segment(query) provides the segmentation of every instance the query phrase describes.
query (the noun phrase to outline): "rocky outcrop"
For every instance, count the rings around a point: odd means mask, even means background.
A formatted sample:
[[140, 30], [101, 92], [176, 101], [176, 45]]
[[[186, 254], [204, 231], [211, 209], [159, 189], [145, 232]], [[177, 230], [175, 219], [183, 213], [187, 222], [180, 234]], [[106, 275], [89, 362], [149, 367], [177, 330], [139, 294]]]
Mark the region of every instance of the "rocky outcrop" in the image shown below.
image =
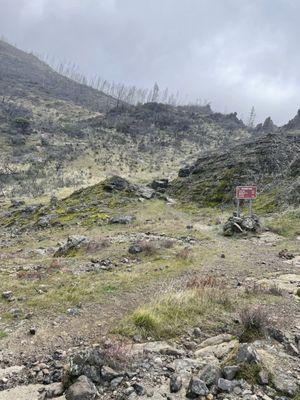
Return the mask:
[[[289, 192], [291, 187], [295, 184], [295, 177], [299, 178], [300, 136], [296, 135], [287, 135], [271, 134], [255, 140], [240, 144], [221, 154], [215, 153], [199, 158], [196, 163], [179, 171], [178, 178], [171, 183], [168, 190], [170, 194], [179, 198], [184, 201], [195, 201], [199, 204], [205, 206], [216, 205], [233, 201], [235, 187], [239, 185], [257, 184], [260, 194], [265, 191], [279, 194], [280, 190], [284, 193]], [[279, 201], [284, 201], [284, 196], [278, 196]]]
[[272, 117], [267, 117], [263, 124], [258, 124], [255, 129], [255, 134], [259, 134], [260, 135], [274, 133], [278, 128], [273, 122], [271, 118]]

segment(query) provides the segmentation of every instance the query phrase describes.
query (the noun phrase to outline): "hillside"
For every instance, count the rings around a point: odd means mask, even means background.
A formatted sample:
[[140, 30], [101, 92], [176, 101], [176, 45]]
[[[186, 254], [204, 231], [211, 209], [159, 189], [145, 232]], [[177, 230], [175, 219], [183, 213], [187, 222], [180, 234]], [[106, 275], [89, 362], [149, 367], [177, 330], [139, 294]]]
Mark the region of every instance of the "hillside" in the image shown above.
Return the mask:
[[258, 185], [259, 196], [256, 205], [266, 211], [272, 211], [277, 205], [287, 203], [299, 205], [300, 201], [300, 136], [295, 133], [286, 133], [282, 131], [277, 134], [271, 134], [238, 145], [225, 152], [215, 152], [199, 158], [195, 163], [180, 170], [178, 178], [172, 183], [169, 192], [186, 202], [192, 201], [202, 205], [221, 205], [232, 201], [234, 197], [234, 190], [236, 186], [254, 184]]
[[245, 140], [258, 133], [248, 129], [235, 113], [226, 115], [213, 112], [209, 106], [175, 106], [153, 103], [134, 106], [118, 104], [117, 100], [87, 86], [80, 84], [60, 75], [33, 55], [24, 52], [4, 42], [0, 42], [0, 92], [2, 96], [0, 103], [0, 143], [2, 151], [0, 155], [0, 192], [6, 196], [22, 196], [28, 192], [33, 197], [66, 189], [70, 192], [82, 186], [96, 183], [112, 174], [118, 174], [130, 179], [146, 182], [152, 178], [164, 176], [171, 179], [180, 167], [195, 160], [202, 153], [220, 148], [224, 149], [241, 140]]
[[[7, 91], [0, 104], [0, 190], [2, 194], [0, 216], [0, 343], [0, 400], [57, 398], [62, 400], [93, 399], [184, 399], [188, 398], [258, 400], [298, 399], [300, 378], [298, 364], [300, 345], [299, 285], [300, 195], [300, 113], [284, 127], [278, 129], [270, 118], [251, 130], [233, 113], [226, 115], [214, 112], [209, 106], [173, 106], [154, 102], [133, 106], [122, 104], [104, 111], [94, 106], [103, 95], [60, 76], [32, 56], [6, 45], [2, 49], [1, 90]], [[229, 238], [222, 235], [222, 227], [234, 209], [232, 202], [235, 184], [258, 184], [259, 195], [254, 207], [261, 221], [262, 232], [237, 235]], [[171, 179], [152, 181], [155, 177]]]
[[111, 97], [88, 86], [80, 84], [57, 73], [46, 64], [33, 55], [20, 50], [13, 46], [0, 40], [0, 92], [3, 96], [17, 100], [24, 104], [25, 100], [33, 105], [38, 105], [42, 102], [47, 102], [49, 108], [59, 108], [59, 104], [55, 104], [56, 101], [69, 102], [77, 106], [83, 107], [93, 111], [103, 112], [116, 105], [117, 101]]

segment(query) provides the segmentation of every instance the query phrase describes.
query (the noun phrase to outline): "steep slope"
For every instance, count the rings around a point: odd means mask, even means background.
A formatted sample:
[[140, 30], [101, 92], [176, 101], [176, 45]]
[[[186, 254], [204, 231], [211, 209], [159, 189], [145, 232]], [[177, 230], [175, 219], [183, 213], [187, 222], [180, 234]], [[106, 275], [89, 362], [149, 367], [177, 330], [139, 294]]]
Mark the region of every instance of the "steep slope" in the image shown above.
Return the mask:
[[109, 96], [88, 86], [80, 84], [72, 80], [60, 75], [33, 55], [22, 51], [0, 40], [0, 94], [9, 98], [20, 99], [26, 98], [34, 103], [40, 101], [59, 100], [73, 103], [75, 105], [87, 108], [94, 111], [106, 111], [110, 108], [116, 105], [116, 100]]
[[113, 174], [120, 175], [133, 180], [146, 182], [155, 177], [173, 178], [178, 169], [188, 163], [193, 163], [199, 155], [214, 151], [225, 151], [236, 144], [264, 134], [276, 128], [269, 119], [258, 130], [250, 129], [233, 113], [227, 115], [213, 112], [209, 106], [174, 106], [163, 104], [151, 103], [135, 106], [120, 104], [116, 108], [117, 100], [87, 86], [79, 84], [57, 73], [39, 59], [4, 42], [0, 42], [0, 95], [0, 143], [1, 148], [0, 161], [0, 194], [8, 196], [39, 195], [66, 188], [70, 191], [88, 185], [92, 185]]
[[238, 145], [223, 153], [214, 153], [199, 158], [194, 164], [179, 171], [179, 176], [172, 184], [170, 192], [185, 201], [193, 201], [207, 206], [224, 204], [233, 200], [235, 186], [254, 184], [258, 185], [259, 196], [256, 204], [266, 211], [270, 211], [280, 203], [289, 202], [299, 206], [300, 200], [300, 135], [291, 134], [272, 134]]

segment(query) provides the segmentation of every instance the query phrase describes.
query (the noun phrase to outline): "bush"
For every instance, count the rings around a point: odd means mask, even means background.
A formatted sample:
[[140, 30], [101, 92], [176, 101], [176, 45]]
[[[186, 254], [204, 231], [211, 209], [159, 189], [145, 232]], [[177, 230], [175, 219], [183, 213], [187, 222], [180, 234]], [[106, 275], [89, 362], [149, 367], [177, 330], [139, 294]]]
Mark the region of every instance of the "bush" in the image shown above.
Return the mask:
[[265, 336], [266, 330], [270, 322], [270, 318], [267, 310], [260, 306], [248, 306], [239, 311], [239, 316], [243, 330], [239, 340], [242, 342], [251, 342], [257, 339], [261, 338]]
[[182, 260], [189, 260], [191, 258], [192, 254], [192, 249], [188, 247], [184, 247], [183, 249], [178, 252], [176, 256], [178, 256], [176, 257]]

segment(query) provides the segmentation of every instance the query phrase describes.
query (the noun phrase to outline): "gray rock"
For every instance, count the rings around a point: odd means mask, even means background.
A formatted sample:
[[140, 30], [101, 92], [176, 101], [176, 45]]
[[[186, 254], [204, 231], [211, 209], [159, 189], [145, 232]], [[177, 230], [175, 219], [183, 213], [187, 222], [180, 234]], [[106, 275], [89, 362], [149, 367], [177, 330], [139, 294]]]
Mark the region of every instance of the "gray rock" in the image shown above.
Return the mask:
[[128, 250], [130, 254], [137, 254], [142, 252], [142, 250], [141, 246], [137, 245], [133, 245], [131, 246], [130, 246]]
[[207, 364], [201, 372], [199, 376], [199, 378], [203, 381], [204, 381], [207, 386], [210, 386], [217, 383], [219, 378], [221, 377], [221, 371], [219, 366], [212, 364]]
[[10, 314], [15, 318], [18, 318], [21, 314], [21, 310], [17, 308], [14, 308], [10, 310]]
[[56, 207], [58, 203], [58, 198], [54, 195], [52, 195], [50, 200], [50, 204], [51, 206]]
[[191, 399], [194, 399], [198, 397], [199, 396], [204, 396], [208, 394], [209, 392], [209, 390], [205, 382], [200, 379], [197, 377], [193, 376], [190, 381], [188, 387], [186, 396]]
[[245, 343], [240, 345], [238, 351], [236, 359], [238, 363], [250, 363], [255, 362], [253, 363], [258, 363], [260, 362], [260, 358], [259, 355], [253, 345], [247, 344], [249, 343]]
[[2, 298], [6, 300], [11, 301], [13, 298], [13, 292], [11, 291], [6, 291], [2, 293]]
[[102, 352], [96, 349], [90, 349], [88, 350], [82, 351], [75, 355], [70, 358], [70, 373], [69, 371], [71, 377], [78, 377], [81, 375], [85, 375], [94, 382], [99, 383], [100, 381], [100, 371], [102, 367], [105, 363], [105, 358]]
[[170, 381], [170, 392], [172, 393], [176, 393], [180, 391], [182, 387], [182, 378], [178, 375], [172, 375]]
[[54, 255], [54, 257], [67, 256], [70, 251], [72, 250], [81, 248], [81, 247], [89, 242], [87, 238], [85, 236], [77, 235], [73, 235], [68, 237], [66, 244], [65, 244], [58, 249]]
[[121, 376], [117, 377], [111, 380], [110, 384], [113, 389], [119, 386], [122, 382], [124, 378], [122, 377], [124, 376]]
[[71, 308], [67, 310], [68, 315], [73, 316], [78, 316], [80, 314], [80, 310], [77, 308]]
[[142, 396], [146, 394], [146, 389], [140, 384], [136, 383], [132, 385], [134, 389], [136, 394], [140, 396]]
[[192, 168], [188, 166], [184, 166], [186, 167], [181, 168], [178, 173], [178, 176], [181, 177], [186, 177], [190, 175], [191, 173]]
[[65, 395], [66, 399], [69, 400], [93, 400], [97, 398], [98, 393], [96, 388], [92, 381], [87, 378], [87, 377], [83, 375], [78, 378], [76, 382], [70, 386]]
[[259, 383], [262, 385], [268, 385], [269, 381], [269, 374], [267, 370], [261, 370], [258, 375]]
[[234, 366], [228, 366], [224, 367], [223, 372], [225, 379], [229, 380], [233, 380], [235, 377], [237, 373], [240, 370], [239, 366], [238, 366], [232, 365]]
[[155, 190], [165, 189], [167, 188], [169, 184], [169, 180], [167, 179], [162, 179], [158, 180], [153, 180], [151, 184], [151, 188]]
[[134, 217], [129, 215], [125, 215], [123, 216], [118, 216], [110, 218], [109, 221], [110, 224], [130, 224], [134, 219]]
[[155, 191], [152, 189], [148, 187], [142, 186], [138, 186], [137, 192], [140, 196], [141, 197], [148, 200], [152, 199], [155, 195]]
[[12, 199], [11, 202], [11, 207], [13, 208], [17, 208], [25, 205], [25, 202], [21, 200]]
[[101, 376], [104, 381], [111, 381], [114, 379], [119, 377], [123, 375], [123, 374], [118, 372], [114, 370], [108, 366], [103, 366], [101, 370]]
[[46, 389], [46, 398], [53, 398], [61, 396], [64, 392], [64, 386], [62, 382], [57, 382], [59, 383], [53, 383], [47, 386]]
[[196, 327], [195, 329], [194, 327], [193, 334], [195, 337], [201, 337], [202, 333], [201, 329], [198, 327]]
[[58, 216], [54, 215], [46, 215], [39, 218], [35, 225], [39, 228], [47, 228], [51, 226], [51, 221]]
[[235, 387], [239, 385], [239, 383], [238, 381], [223, 379], [225, 378], [219, 378], [218, 383], [218, 388], [221, 390], [229, 393], [232, 392]]

